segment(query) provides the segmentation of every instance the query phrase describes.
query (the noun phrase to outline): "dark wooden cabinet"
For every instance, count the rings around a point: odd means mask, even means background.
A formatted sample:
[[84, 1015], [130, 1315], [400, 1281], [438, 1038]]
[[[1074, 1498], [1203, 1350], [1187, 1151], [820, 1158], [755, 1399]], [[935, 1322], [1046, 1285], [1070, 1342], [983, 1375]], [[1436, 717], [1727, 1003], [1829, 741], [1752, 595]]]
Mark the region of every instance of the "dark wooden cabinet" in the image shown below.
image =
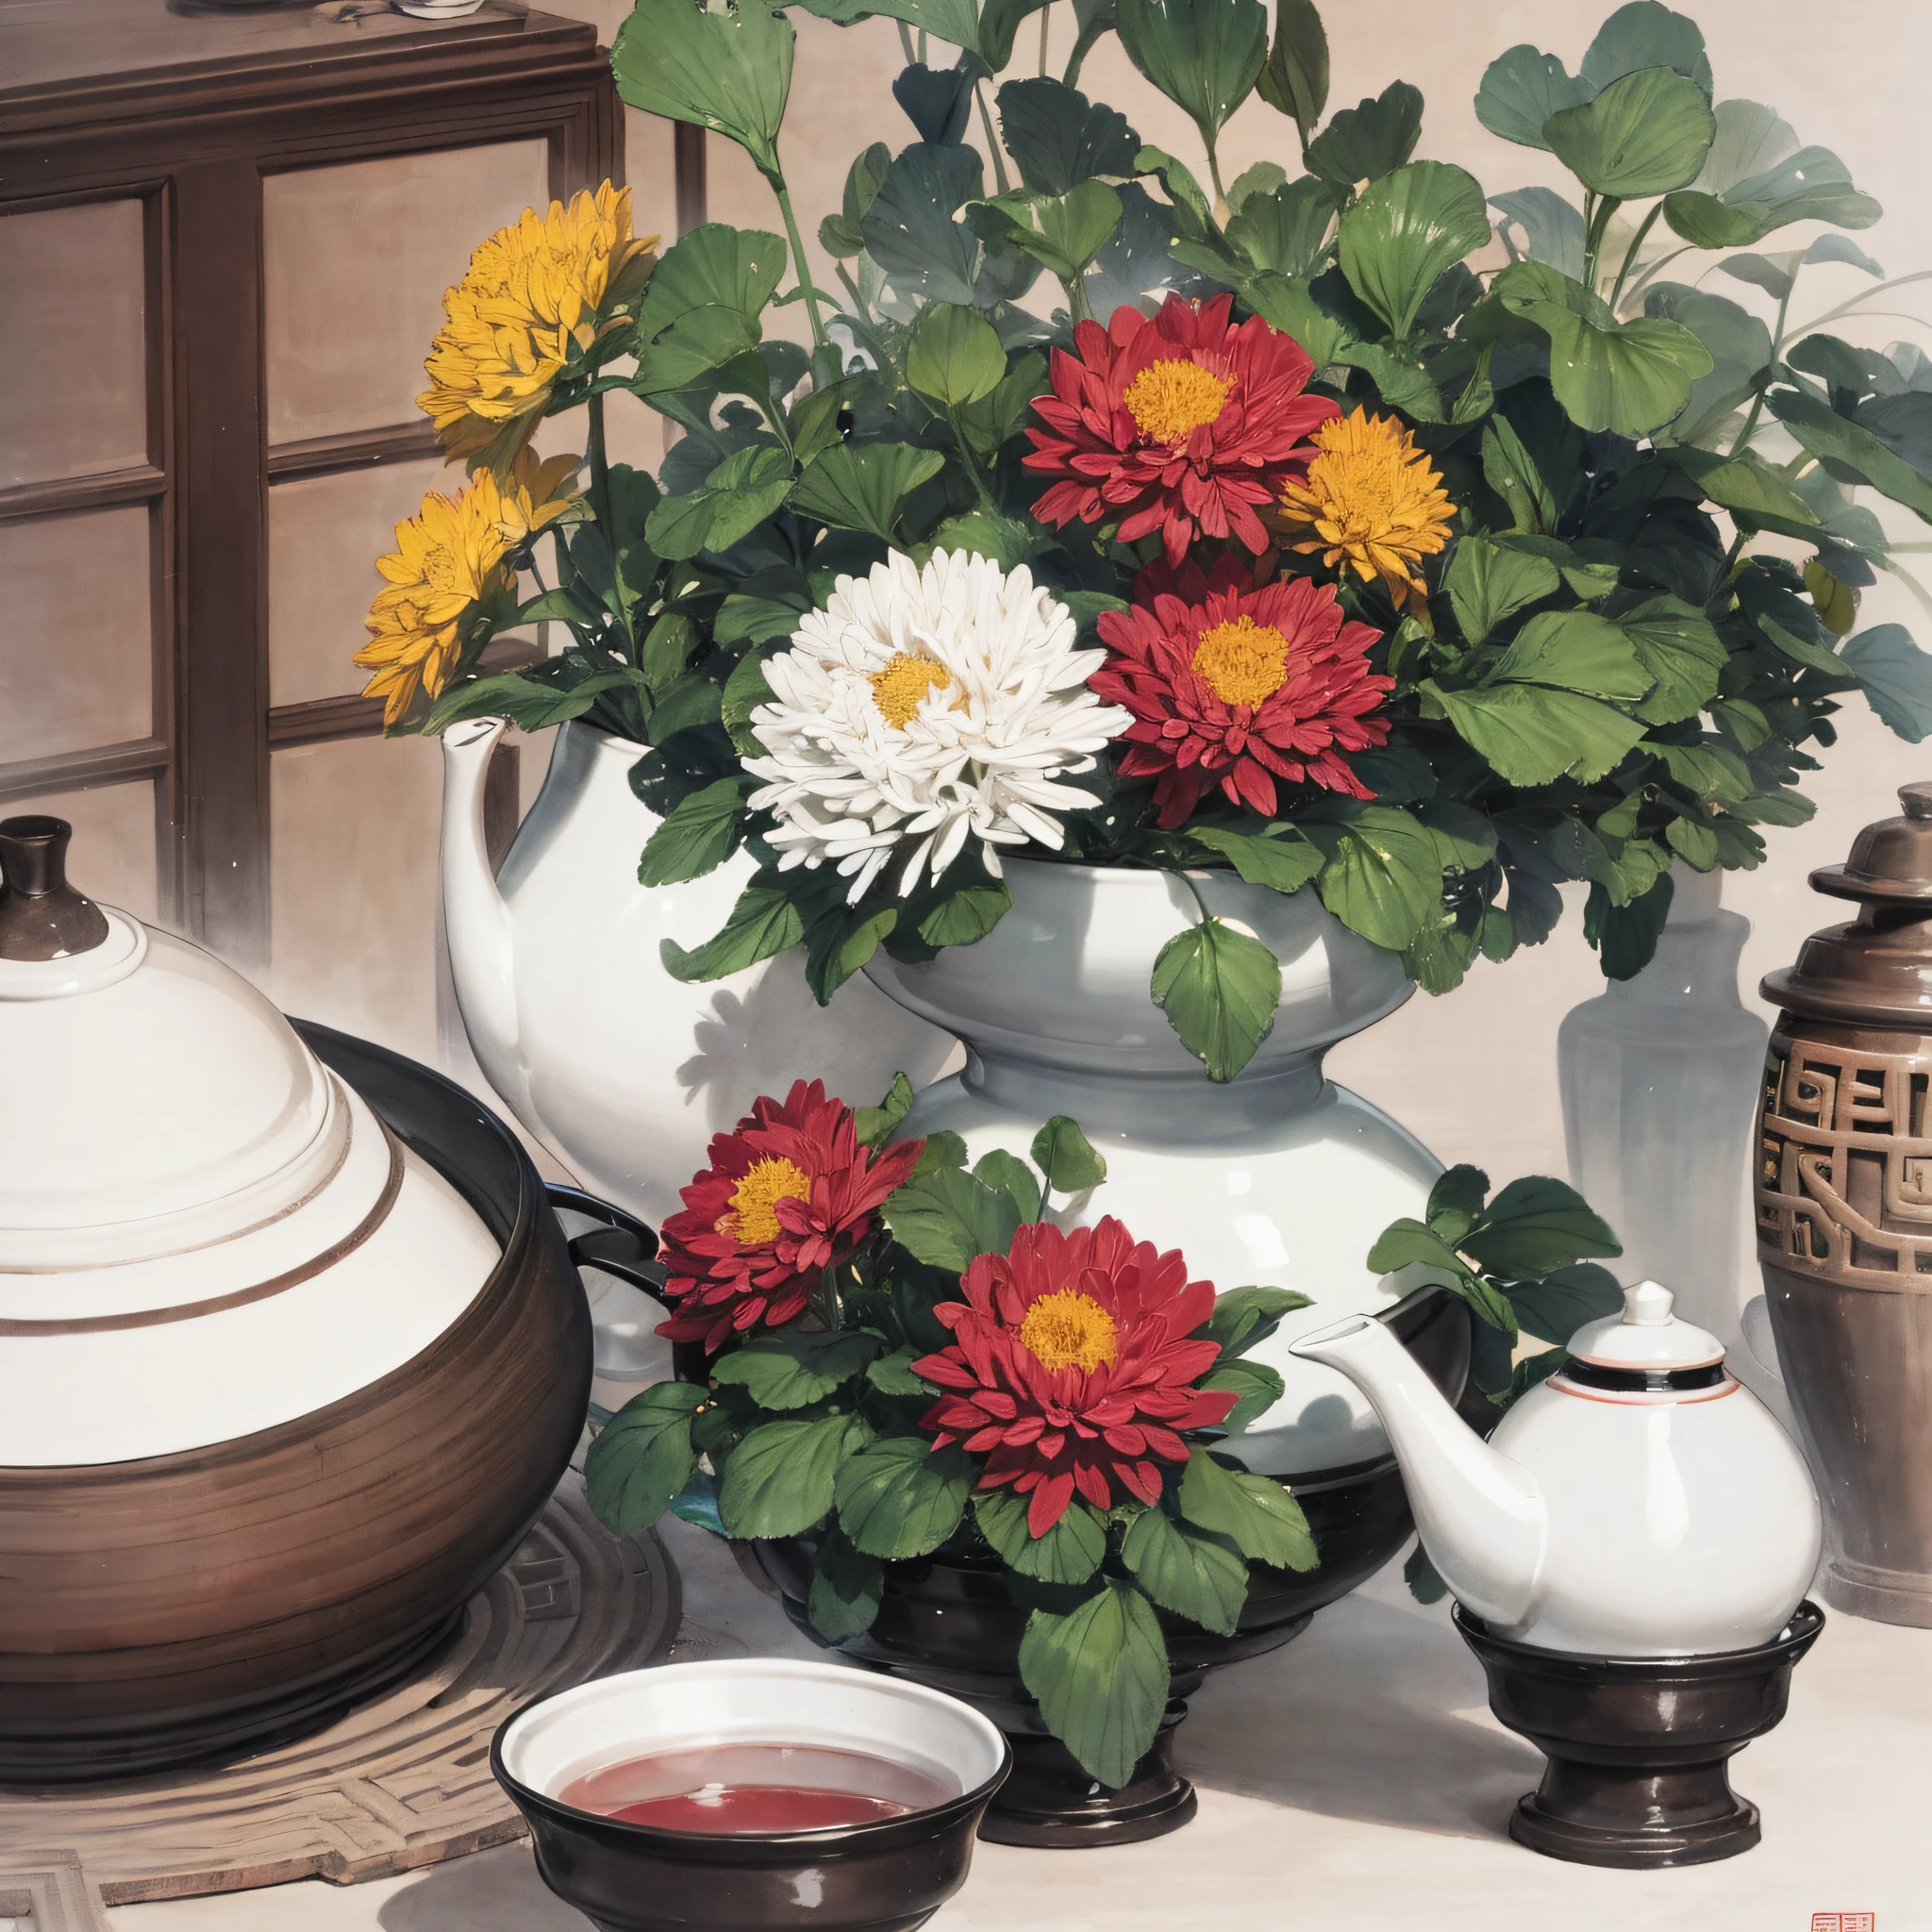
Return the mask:
[[[265, 963], [271, 945], [272, 759], [278, 750], [375, 733], [380, 708], [355, 696], [361, 612], [376, 586], [373, 559], [427, 487], [458, 488], [412, 403], [444, 284], [457, 278], [474, 243], [525, 206], [622, 175], [622, 125], [605, 55], [591, 25], [491, 3], [467, 19], [427, 24], [391, 12], [339, 22], [323, 9], [173, 10], [161, 0], [0, 0], [0, 801], [53, 806], [96, 834], [90, 882], [248, 966]], [[153, 823], [153, 874], [129, 853]]]

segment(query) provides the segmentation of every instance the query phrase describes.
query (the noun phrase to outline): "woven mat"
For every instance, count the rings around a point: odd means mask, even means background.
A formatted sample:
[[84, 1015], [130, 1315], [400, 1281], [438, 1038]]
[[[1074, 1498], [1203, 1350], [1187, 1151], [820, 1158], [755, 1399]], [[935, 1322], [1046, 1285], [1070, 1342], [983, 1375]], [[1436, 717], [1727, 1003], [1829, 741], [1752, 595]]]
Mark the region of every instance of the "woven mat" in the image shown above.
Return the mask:
[[461, 1856], [523, 1836], [524, 1824], [489, 1772], [490, 1738], [508, 1712], [545, 1689], [645, 1664], [664, 1655], [679, 1626], [680, 1594], [675, 1569], [653, 1534], [618, 1541], [591, 1517], [578, 1475], [569, 1474], [514, 1558], [471, 1602], [463, 1633], [418, 1679], [356, 1708], [327, 1731], [241, 1762], [76, 1790], [0, 1792], [0, 1925], [20, 1917], [36, 1932], [96, 1932], [96, 1903], [111, 1906], [265, 1886], [313, 1875], [348, 1885]]

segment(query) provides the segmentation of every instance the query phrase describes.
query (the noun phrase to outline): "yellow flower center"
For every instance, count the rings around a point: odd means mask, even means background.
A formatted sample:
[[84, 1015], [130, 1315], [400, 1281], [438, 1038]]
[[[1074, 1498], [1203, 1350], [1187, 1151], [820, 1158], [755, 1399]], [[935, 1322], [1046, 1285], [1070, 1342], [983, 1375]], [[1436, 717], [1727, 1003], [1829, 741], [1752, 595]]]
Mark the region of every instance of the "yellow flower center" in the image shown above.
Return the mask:
[[1063, 1290], [1036, 1300], [1020, 1324], [1019, 1341], [1044, 1367], [1054, 1370], [1074, 1366], [1090, 1373], [1102, 1364], [1112, 1365], [1119, 1357], [1116, 1324], [1092, 1297], [1074, 1290]]
[[803, 1171], [788, 1158], [775, 1157], [758, 1159], [741, 1179], [732, 1196], [732, 1210], [716, 1223], [716, 1230], [749, 1247], [774, 1241], [781, 1231], [774, 1206], [781, 1198], [808, 1199], [810, 1191], [809, 1180]]
[[1232, 378], [1220, 377], [1188, 358], [1172, 358], [1147, 365], [1128, 385], [1123, 397], [1139, 428], [1152, 440], [1171, 443], [1181, 441], [1195, 428], [1215, 423], [1235, 385]]
[[1286, 681], [1288, 641], [1276, 628], [1257, 625], [1245, 613], [1232, 622], [1220, 624], [1201, 632], [1191, 667], [1225, 704], [1257, 708]]
[[930, 659], [901, 652], [895, 655], [882, 670], [869, 676], [875, 706], [885, 722], [895, 728], [905, 728], [929, 690], [947, 690], [953, 681], [945, 668]]

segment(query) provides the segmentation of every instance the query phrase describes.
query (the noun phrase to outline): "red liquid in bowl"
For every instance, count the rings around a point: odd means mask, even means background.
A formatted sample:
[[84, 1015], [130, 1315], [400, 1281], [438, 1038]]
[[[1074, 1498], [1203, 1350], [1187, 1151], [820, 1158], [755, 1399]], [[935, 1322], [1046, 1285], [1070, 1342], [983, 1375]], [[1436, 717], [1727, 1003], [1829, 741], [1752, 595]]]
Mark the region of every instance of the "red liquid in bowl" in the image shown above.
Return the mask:
[[557, 1792], [558, 1802], [618, 1821], [670, 1830], [720, 1835], [790, 1833], [874, 1823], [948, 1803], [961, 1795], [958, 1784], [873, 1754], [807, 1745], [738, 1743], [642, 1755], [574, 1778]]

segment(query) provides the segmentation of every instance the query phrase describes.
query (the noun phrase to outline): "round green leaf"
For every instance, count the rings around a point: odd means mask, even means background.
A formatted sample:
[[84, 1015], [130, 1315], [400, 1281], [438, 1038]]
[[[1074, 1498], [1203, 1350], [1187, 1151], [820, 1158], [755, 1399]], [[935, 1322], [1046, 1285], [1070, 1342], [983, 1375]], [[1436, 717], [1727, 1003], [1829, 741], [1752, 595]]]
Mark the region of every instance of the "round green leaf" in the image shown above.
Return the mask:
[[907, 363], [907, 380], [916, 391], [950, 408], [966, 405], [990, 395], [1006, 375], [1006, 357], [994, 329], [973, 308], [947, 303], [933, 303], [923, 309], [908, 344]]
[[1095, 1593], [1064, 1616], [1035, 1608], [1029, 1619], [1020, 1650], [1020, 1675], [1049, 1726], [1091, 1775], [1115, 1790], [1129, 1782], [1135, 1764], [1151, 1747], [1169, 1695], [1169, 1671], [1164, 1641], [1153, 1607], [1137, 1587], [1108, 1578]]
[[1268, 14], [1258, 0], [1118, 0], [1115, 28], [1131, 60], [1159, 91], [1183, 108], [1209, 142], [1255, 87], [1268, 55]]
[[1669, 68], [1656, 67], [1628, 74], [1607, 85], [1594, 99], [1554, 114], [1543, 129], [1548, 145], [1585, 186], [1595, 192], [1624, 199], [1659, 194], [1686, 187], [1697, 176], [1715, 135], [1715, 123], [1710, 104], [1698, 84]]
[[1450, 164], [1424, 161], [1408, 164], [1371, 185], [1340, 221], [1340, 257], [1344, 275], [1357, 294], [1384, 320], [1395, 339], [1407, 339], [1428, 290], [1442, 271], [1489, 241], [1490, 227], [1483, 190], [1467, 172]]
[[874, 1442], [841, 1467], [834, 1489], [841, 1526], [856, 1550], [885, 1560], [906, 1559], [931, 1554], [955, 1531], [964, 1511], [972, 1479], [971, 1468], [956, 1444], [937, 1451], [924, 1435], [886, 1437]]
[[1491, 131], [1517, 144], [1548, 149], [1543, 128], [1554, 115], [1589, 98], [1589, 89], [1568, 74], [1561, 60], [1524, 42], [1512, 47], [1492, 61], [1484, 74], [1474, 104], [1478, 120]]
[[787, 1420], [764, 1424], [749, 1431], [731, 1453], [725, 1465], [719, 1499], [721, 1518], [731, 1535], [741, 1538], [775, 1538], [799, 1534], [812, 1527], [833, 1507], [835, 1483], [841, 1465], [872, 1435], [868, 1425], [855, 1416], [833, 1414], [808, 1420]]
[[775, 142], [784, 116], [792, 69], [794, 31], [788, 20], [762, 0], [747, 0], [737, 9], [706, 10], [686, 0], [639, 0], [612, 42], [611, 66], [620, 97], [641, 111], [711, 129], [741, 144], [769, 177], [779, 174]]

